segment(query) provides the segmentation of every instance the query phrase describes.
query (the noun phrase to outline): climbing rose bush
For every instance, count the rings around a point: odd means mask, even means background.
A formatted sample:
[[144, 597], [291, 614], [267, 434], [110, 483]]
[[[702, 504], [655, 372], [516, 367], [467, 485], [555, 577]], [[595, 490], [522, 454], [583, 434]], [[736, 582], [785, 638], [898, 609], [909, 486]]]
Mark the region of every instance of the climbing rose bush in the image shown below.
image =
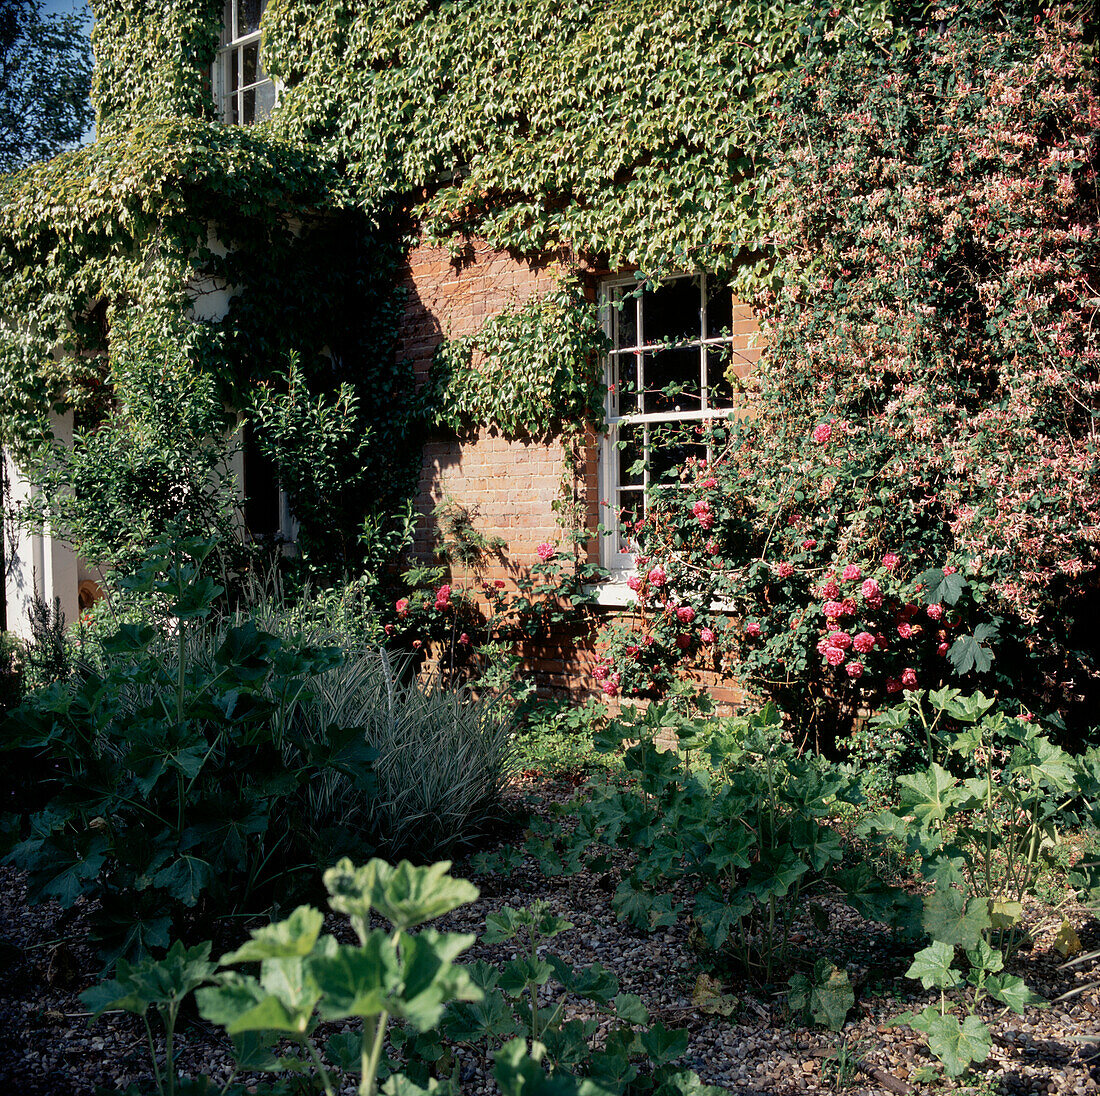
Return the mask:
[[[1096, 128], [1100, 112], [1081, 20], [1062, 5], [1027, 18], [981, 2], [934, 10], [927, 25], [883, 50], [856, 44], [786, 83], [772, 110], [779, 289], [759, 302], [766, 327], [766, 358], [745, 385], [746, 415], [685, 439], [699, 454], [670, 475], [635, 537], [641, 556], [634, 618], [604, 633], [605, 658], [627, 691], [659, 690], [685, 658], [730, 671], [755, 689], [845, 717], [891, 693], [984, 673], [1015, 696], [1045, 695], [1061, 707], [1082, 699], [1096, 666], [1076, 620], [1094, 589], [1100, 499], [1093, 434], [1098, 389]], [[695, 613], [689, 626], [678, 620], [681, 605]]]

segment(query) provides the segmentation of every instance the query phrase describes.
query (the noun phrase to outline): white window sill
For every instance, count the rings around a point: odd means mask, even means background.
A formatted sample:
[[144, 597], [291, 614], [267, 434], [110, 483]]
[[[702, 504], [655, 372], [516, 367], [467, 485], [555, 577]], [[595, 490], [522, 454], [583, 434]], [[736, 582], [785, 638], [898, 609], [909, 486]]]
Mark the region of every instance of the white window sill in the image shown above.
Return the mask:
[[636, 593], [627, 586], [627, 574], [615, 575], [608, 581], [584, 587], [585, 593], [595, 595], [595, 604], [602, 606], [617, 608], [635, 607], [636, 603]]

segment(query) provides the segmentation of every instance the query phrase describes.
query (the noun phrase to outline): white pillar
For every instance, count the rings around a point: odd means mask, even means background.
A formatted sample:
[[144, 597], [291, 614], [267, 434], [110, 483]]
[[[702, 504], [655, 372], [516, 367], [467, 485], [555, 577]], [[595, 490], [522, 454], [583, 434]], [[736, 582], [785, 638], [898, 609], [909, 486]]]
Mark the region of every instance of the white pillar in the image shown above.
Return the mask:
[[[77, 558], [70, 545], [45, 533], [14, 528], [5, 511], [3, 535], [7, 629], [24, 638], [30, 638], [29, 610], [37, 596], [52, 608], [57, 604], [67, 624], [73, 623], [79, 615], [78, 587], [79, 583]], [[36, 491], [5, 451], [3, 457], [8, 490], [7, 503], [14, 507], [30, 498]], [[52, 419], [51, 425], [56, 438], [66, 444], [72, 444], [72, 415]]]

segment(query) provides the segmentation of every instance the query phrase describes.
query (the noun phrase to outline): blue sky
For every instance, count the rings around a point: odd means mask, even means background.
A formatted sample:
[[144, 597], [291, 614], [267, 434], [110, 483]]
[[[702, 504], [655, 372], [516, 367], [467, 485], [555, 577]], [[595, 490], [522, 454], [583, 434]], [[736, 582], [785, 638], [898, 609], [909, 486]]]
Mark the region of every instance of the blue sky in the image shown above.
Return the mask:
[[43, 0], [43, 9], [49, 13], [58, 13], [74, 11], [89, 11], [87, 0]]

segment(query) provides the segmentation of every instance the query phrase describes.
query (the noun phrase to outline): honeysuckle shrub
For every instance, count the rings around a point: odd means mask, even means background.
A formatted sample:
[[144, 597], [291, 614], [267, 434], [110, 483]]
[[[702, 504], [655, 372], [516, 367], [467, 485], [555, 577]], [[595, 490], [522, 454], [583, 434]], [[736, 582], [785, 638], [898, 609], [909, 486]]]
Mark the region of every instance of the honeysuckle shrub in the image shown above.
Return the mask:
[[1091, 691], [1096, 666], [1087, 608], [1094, 597], [1100, 500], [1092, 435], [1098, 379], [1095, 123], [1100, 106], [1091, 72], [1094, 49], [1080, 15], [1069, 5], [1033, 12], [982, 3], [944, 7], [902, 48], [875, 50], [856, 40], [787, 81], [771, 114], [779, 288], [760, 301], [769, 343], [763, 363], [745, 384], [742, 414], [686, 439], [697, 452], [657, 492], [645, 523], [630, 530], [639, 552], [637, 615], [628, 634], [608, 635], [607, 669], [629, 693], [658, 687], [682, 658], [710, 657], [792, 711], [818, 711], [842, 722], [899, 690], [963, 680], [1078, 712]]

